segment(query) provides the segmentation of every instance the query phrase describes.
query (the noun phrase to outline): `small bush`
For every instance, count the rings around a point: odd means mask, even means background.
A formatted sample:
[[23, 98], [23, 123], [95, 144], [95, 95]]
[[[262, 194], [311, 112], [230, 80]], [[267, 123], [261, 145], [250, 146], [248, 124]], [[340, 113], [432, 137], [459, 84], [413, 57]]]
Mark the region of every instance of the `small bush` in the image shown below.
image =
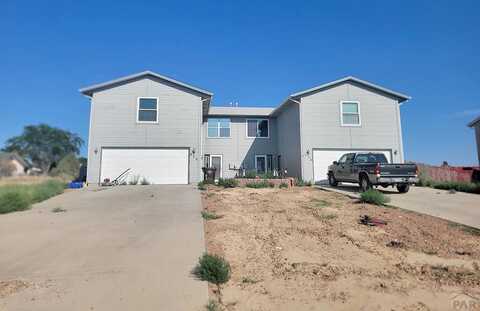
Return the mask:
[[136, 185], [138, 184], [140, 179], [140, 175], [134, 175], [131, 180], [127, 183], [130, 185]]
[[377, 190], [373, 189], [370, 189], [366, 191], [361, 193], [360, 202], [369, 203], [377, 205], [384, 205], [390, 201], [391, 200], [387, 197], [381, 192]]
[[446, 182], [437, 182], [433, 183], [432, 187], [436, 189], [449, 190], [453, 190], [461, 192], [473, 193], [480, 194], [480, 184], [478, 183], [460, 182], [448, 181]]
[[283, 182], [279, 185], [279, 188], [288, 188], [288, 184]]
[[297, 178], [295, 180], [295, 186], [300, 187], [308, 187], [312, 185], [311, 181], [304, 181], [303, 179]]
[[66, 212], [67, 210], [60, 207], [57, 207], [53, 209], [52, 210], [53, 213], [57, 213]]
[[207, 220], [211, 220], [218, 219], [221, 217], [216, 214], [212, 212], [204, 211], [202, 211], [201, 214], [203, 219]]
[[217, 302], [213, 300], [209, 300], [209, 302], [205, 305], [205, 309], [208, 311], [219, 311], [220, 309]]
[[231, 275], [231, 271], [230, 264], [223, 258], [216, 255], [204, 254], [201, 258], [200, 256], [197, 266], [193, 269], [193, 274], [199, 279], [216, 285], [218, 290], [219, 296], [219, 301], [221, 304], [221, 285], [229, 281]]
[[145, 177], [141, 180], [140, 184], [143, 185], [150, 185], [151, 184]]
[[232, 178], [227, 179], [219, 178], [218, 182], [218, 186], [221, 186], [225, 188], [234, 188], [238, 186], [238, 182], [236, 179]]
[[0, 195], [0, 214], [10, 213], [10, 212], [26, 210], [30, 208], [30, 202], [26, 196], [19, 192], [6, 192]]
[[255, 182], [250, 182], [245, 185], [246, 187], [251, 188], [270, 188], [268, 187], [272, 188], [275, 186], [274, 184], [265, 180], [261, 180], [263, 181]]
[[66, 180], [72, 180], [77, 178], [80, 172], [80, 162], [74, 154], [67, 155], [59, 161], [56, 167], [52, 169], [51, 174], [52, 176], [56, 176]]
[[203, 181], [197, 183], [197, 188], [200, 190], [207, 190], [206, 183]]
[[257, 175], [256, 171], [247, 171], [246, 173], [245, 171], [245, 176], [243, 178], [253, 179], [256, 178]]

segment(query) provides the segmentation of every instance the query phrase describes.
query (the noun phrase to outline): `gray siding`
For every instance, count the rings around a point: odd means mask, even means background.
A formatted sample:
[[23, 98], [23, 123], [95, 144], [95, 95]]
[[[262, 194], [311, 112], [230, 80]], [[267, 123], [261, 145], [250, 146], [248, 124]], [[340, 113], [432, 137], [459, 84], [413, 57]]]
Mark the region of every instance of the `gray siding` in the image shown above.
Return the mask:
[[300, 130], [300, 125], [299, 104], [291, 102], [291, 104], [287, 105], [285, 109], [281, 111], [277, 118], [277, 131], [279, 139], [278, 142], [278, 154], [281, 155], [281, 162], [282, 170], [287, 169], [289, 176], [297, 177], [301, 177]]
[[[88, 162], [87, 183], [99, 183], [101, 151], [102, 147], [186, 147], [196, 151], [190, 158], [189, 176], [190, 182], [200, 181], [201, 175], [201, 156], [199, 151], [201, 149], [202, 100], [199, 95], [178, 88], [173, 85], [151, 78], [145, 78], [94, 93], [91, 102], [90, 128], [88, 152]], [[136, 122], [137, 112], [137, 98], [143, 96], [159, 98], [158, 124], [140, 124]]]
[[[235, 170], [229, 170], [229, 166], [244, 167], [248, 170], [255, 170], [255, 165], [254, 160], [256, 155], [272, 154], [274, 158], [274, 165], [277, 165], [275, 160], [277, 153], [277, 123], [274, 117], [269, 119], [269, 138], [247, 138], [246, 131], [246, 119], [265, 118], [263, 117], [230, 117], [230, 138], [207, 138], [207, 119], [204, 120], [203, 135], [205, 143], [204, 154], [222, 155], [223, 159], [223, 178], [230, 178], [235, 176]], [[226, 116], [220, 116], [222, 119]], [[209, 116], [214, 118], [217, 116]]]
[[[313, 169], [312, 148], [320, 148], [391, 149], [394, 162], [403, 162], [403, 152], [400, 123], [400, 114], [397, 100], [378, 92], [353, 83], [345, 83], [301, 98], [300, 112], [301, 136], [301, 149], [302, 175], [305, 180], [313, 180]], [[354, 100], [360, 102], [361, 122], [361, 127], [341, 127], [340, 102], [343, 100]]]

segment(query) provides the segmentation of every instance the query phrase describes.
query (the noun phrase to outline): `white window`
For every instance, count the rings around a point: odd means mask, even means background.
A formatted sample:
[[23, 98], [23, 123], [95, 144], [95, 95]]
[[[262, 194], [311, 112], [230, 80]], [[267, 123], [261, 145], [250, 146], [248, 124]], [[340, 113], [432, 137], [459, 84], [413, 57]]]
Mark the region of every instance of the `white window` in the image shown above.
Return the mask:
[[208, 137], [211, 138], [223, 138], [230, 137], [230, 119], [226, 118], [209, 118], [208, 121]]
[[246, 133], [248, 138], [269, 138], [269, 120], [267, 119], [247, 119]]
[[341, 111], [341, 125], [344, 126], [360, 126], [361, 124], [360, 111], [360, 103], [355, 101], [343, 101], [340, 103]]
[[158, 123], [158, 98], [148, 97], [139, 97], [137, 104], [137, 123]]

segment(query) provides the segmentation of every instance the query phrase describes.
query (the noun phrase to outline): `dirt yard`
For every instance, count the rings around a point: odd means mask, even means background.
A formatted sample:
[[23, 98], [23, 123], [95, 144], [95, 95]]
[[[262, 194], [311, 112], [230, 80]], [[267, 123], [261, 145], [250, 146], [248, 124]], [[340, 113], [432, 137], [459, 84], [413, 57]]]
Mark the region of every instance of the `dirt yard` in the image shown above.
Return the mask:
[[[206, 221], [207, 251], [223, 256], [230, 262], [232, 269], [232, 278], [223, 288], [223, 300], [227, 310], [453, 310], [452, 304], [455, 300], [480, 298], [480, 232], [452, 224], [439, 219], [402, 210], [358, 203], [342, 195], [313, 188], [271, 189], [250, 189], [246, 188], [224, 189], [212, 187], [203, 193], [204, 208], [222, 217]], [[368, 215], [385, 220], [388, 224], [381, 226], [367, 226], [359, 223], [359, 216]]]

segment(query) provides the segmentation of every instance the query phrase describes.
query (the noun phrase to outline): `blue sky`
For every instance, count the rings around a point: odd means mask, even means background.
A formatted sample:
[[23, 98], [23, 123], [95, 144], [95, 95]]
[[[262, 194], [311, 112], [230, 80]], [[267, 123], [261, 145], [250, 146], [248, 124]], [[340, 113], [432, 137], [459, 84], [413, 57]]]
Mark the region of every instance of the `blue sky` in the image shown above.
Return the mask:
[[407, 159], [436, 164], [444, 160], [457, 165], [477, 164], [473, 131], [465, 125], [480, 113], [480, 29], [478, 25], [479, 1], [177, 1], [23, 1], [3, 0], [0, 5], [0, 90], [2, 94], [0, 121], [0, 146], [10, 137], [20, 133], [24, 125], [43, 122], [79, 133], [87, 142], [89, 118], [89, 102], [78, 93], [78, 88], [148, 69], [214, 92], [214, 105], [221, 105], [236, 100], [243, 106], [276, 106], [290, 93], [350, 75], [411, 95], [413, 99], [401, 107], [405, 154]]

